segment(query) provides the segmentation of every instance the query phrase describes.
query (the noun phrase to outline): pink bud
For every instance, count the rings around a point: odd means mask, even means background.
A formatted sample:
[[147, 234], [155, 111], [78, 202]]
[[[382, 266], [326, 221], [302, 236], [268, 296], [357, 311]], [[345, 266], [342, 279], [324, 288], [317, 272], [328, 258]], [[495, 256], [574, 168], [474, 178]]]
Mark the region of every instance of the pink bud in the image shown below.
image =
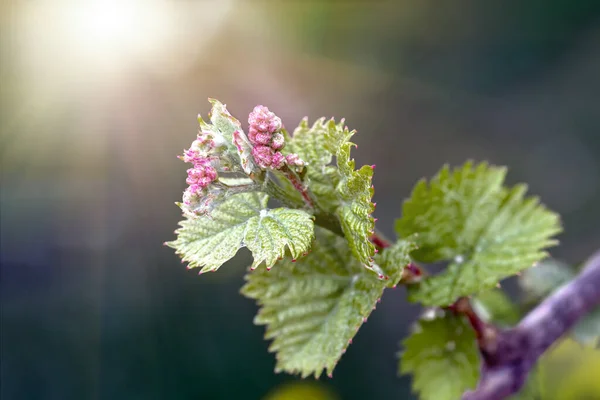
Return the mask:
[[288, 165], [293, 166], [297, 166], [301, 167], [305, 165], [305, 162], [299, 158], [300, 157], [296, 154], [290, 154], [286, 156], [286, 161]]
[[[258, 104], [249, 115], [248, 119], [249, 127], [249, 140], [254, 144], [267, 144], [269, 141], [264, 142], [267, 133], [270, 141], [271, 135], [282, 128], [282, 123], [280, 118], [278, 117], [266, 107]], [[259, 134], [263, 134], [263, 136], [259, 136]]]
[[282, 153], [278, 152], [275, 152], [273, 156], [272, 161], [271, 167], [276, 169], [280, 169], [285, 163], [285, 158]]
[[273, 156], [274, 152], [272, 148], [267, 146], [255, 146], [252, 150], [252, 156], [254, 157], [255, 161], [259, 167], [264, 168], [270, 167], [273, 161]]
[[207, 160], [202, 160], [204, 161], [198, 163], [192, 168], [187, 170], [188, 176], [186, 180], [190, 187], [197, 186], [199, 187], [191, 190], [197, 193], [198, 189], [202, 189], [208, 186], [212, 182], [217, 179], [217, 173], [215, 169], [210, 164]]
[[272, 138], [272, 134], [268, 132], [258, 131], [255, 136], [255, 144], [260, 145], [267, 145], [271, 142]]
[[285, 141], [284, 136], [280, 133], [275, 133], [272, 137], [272, 141], [271, 146], [273, 149], [278, 150], [284, 147]]

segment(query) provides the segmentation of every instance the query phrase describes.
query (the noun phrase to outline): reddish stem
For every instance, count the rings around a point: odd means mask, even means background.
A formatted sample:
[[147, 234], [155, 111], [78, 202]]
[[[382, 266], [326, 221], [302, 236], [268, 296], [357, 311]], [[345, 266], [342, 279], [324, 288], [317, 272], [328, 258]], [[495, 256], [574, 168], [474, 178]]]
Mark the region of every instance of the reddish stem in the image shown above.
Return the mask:
[[371, 242], [379, 249], [383, 249], [391, 246], [391, 243], [382, 237], [377, 233], [374, 233], [370, 238]]
[[[424, 274], [424, 271], [417, 265], [413, 263], [410, 263], [404, 268], [400, 282], [406, 284], [415, 283], [419, 281]], [[391, 243], [376, 232], [370, 237], [371, 242], [380, 250], [390, 247]]]
[[301, 181], [294, 172], [290, 170], [286, 168], [286, 169], [282, 171], [290, 181], [294, 187], [302, 196], [305, 202], [310, 208], [314, 208], [314, 203], [307, 189]]
[[483, 321], [476, 313], [467, 297], [461, 297], [456, 302], [446, 308], [456, 313], [465, 315], [474, 331], [480, 348], [484, 350], [494, 346], [497, 329]]

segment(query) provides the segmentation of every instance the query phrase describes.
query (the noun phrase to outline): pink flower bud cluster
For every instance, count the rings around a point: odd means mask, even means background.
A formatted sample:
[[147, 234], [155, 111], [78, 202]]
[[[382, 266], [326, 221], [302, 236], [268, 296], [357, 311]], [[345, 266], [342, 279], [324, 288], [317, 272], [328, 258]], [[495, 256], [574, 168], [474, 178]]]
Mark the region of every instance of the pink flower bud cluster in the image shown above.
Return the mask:
[[184, 151], [184, 155], [180, 158], [185, 162], [192, 163], [193, 167], [187, 170], [188, 176], [185, 182], [189, 185], [184, 194], [184, 204], [189, 205], [193, 202], [195, 198], [202, 195], [210, 184], [218, 178], [217, 171], [214, 164], [219, 162], [218, 156], [221, 151], [219, 144], [211, 133], [205, 132], [200, 132], [197, 138], [192, 144], [190, 148]]
[[282, 120], [278, 117], [265, 106], [259, 105], [248, 115], [249, 129], [248, 139], [253, 146], [252, 155], [257, 165], [261, 168], [270, 168], [279, 169], [283, 167], [286, 162], [290, 165], [299, 166], [305, 165], [296, 154], [291, 154], [286, 157], [280, 151], [285, 145], [285, 139], [283, 135], [280, 131], [282, 128]]
[[208, 159], [204, 159], [195, 163], [194, 162], [194, 167], [187, 170], [188, 176], [185, 182], [189, 185], [192, 192], [197, 192], [209, 186], [208, 185], [217, 179], [217, 172]]

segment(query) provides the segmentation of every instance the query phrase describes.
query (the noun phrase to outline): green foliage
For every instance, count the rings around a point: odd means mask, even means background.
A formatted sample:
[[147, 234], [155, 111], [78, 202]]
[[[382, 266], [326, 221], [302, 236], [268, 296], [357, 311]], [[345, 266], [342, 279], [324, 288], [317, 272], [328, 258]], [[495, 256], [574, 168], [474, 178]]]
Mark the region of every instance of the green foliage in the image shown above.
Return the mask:
[[241, 123], [229, 113], [224, 104], [215, 99], [209, 99], [209, 101], [212, 105], [212, 108], [208, 115], [209, 118], [212, 124], [212, 127], [204, 121], [198, 116], [201, 128], [207, 129], [211, 131], [217, 129], [222, 134], [226, 141], [229, 148], [234, 148], [233, 141], [233, 133], [237, 130], [241, 130]]
[[396, 222], [397, 233], [401, 236], [416, 235], [419, 248], [411, 254], [417, 261], [430, 262], [447, 260], [451, 263], [444, 272], [426, 279], [411, 288], [410, 299], [431, 306], [450, 305], [458, 297], [469, 295], [494, 286], [501, 280], [529, 267], [547, 255], [544, 249], [557, 243], [552, 237], [561, 230], [559, 216], [540, 205], [536, 197], [525, 198], [526, 185], [518, 185], [510, 189], [502, 186], [506, 170], [502, 168], [489, 166], [485, 162], [475, 166], [468, 161], [465, 165], [452, 171], [446, 165], [428, 184], [424, 179], [417, 184], [411, 196], [404, 204], [402, 218]]
[[344, 233], [354, 256], [367, 267], [371, 266], [375, 248], [369, 237], [374, 233], [375, 223], [371, 214], [375, 208], [371, 200], [375, 191], [372, 186], [373, 167], [365, 165], [358, 170], [354, 170], [355, 162], [350, 157], [350, 149], [354, 144], [348, 140], [356, 133], [343, 126], [343, 119], [337, 126], [332, 119], [328, 125], [329, 129], [326, 135], [327, 140], [323, 145], [333, 153], [334, 149], [341, 178], [336, 190], [340, 204], [336, 211]]
[[[371, 200], [374, 192], [372, 185], [373, 168], [369, 166], [364, 166], [355, 171], [355, 162], [350, 157], [350, 149], [354, 144], [349, 141], [356, 131], [350, 131], [345, 127], [343, 119], [338, 125], [333, 119], [326, 122], [322, 117], [309, 127], [305, 118], [296, 130], [288, 147], [289, 151], [295, 152], [304, 160], [308, 162], [307, 173], [310, 191], [316, 196], [317, 205], [325, 211], [335, 213], [339, 219], [342, 228], [354, 256], [362, 263], [368, 267], [372, 265], [375, 248], [369, 239], [374, 230], [375, 223], [371, 214], [374, 210], [374, 206]], [[337, 169], [330, 165], [332, 161], [334, 155], [337, 161]]]
[[286, 151], [298, 154], [300, 158], [308, 164], [306, 176], [306, 180], [311, 192], [314, 196], [318, 207], [324, 211], [333, 213], [339, 204], [338, 198], [336, 194], [336, 188], [340, 180], [340, 175], [336, 167], [331, 164], [334, 153], [324, 147], [325, 136], [329, 129], [329, 124], [325, 122], [325, 118], [318, 119], [312, 126], [308, 126], [308, 120], [304, 118], [294, 132], [292, 138], [286, 147]]
[[401, 374], [412, 374], [413, 384], [413, 390], [419, 394], [421, 400], [454, 400], [459, 399], [465, 390], [475, 388], [479, 375], [479, 354], [476, 343], [474, 332], [463, 318], [447, 312], [443, 317], [436, 318], [432, 320], [422, 320], [418, 322], [416, 331], [403, 342], [404, 351], [401, 355], [399, 368]]
[[[276, 371], [284, 371], [305, 377], [313, 374], [318, 378], [324, 370], [330, 374], [359, 328], [375, 307], [386, 286], [386, 281], [378, 279], [376, 275], [366, 269], [353, 257], [345, 240], [324, 229], [316, 227], [316, 239], [310, 254], [294, 263], [286, 259], [270, 271], [260, 270], [248, 273], [246, 277], [247, 283], [241, 290], [244, 295], [257, 301], [261, 308], [255, 319], [256, 324], [267, 325], [265, 339], [274, 339], [269, 350], [277, 353]], [[385, 275], [397, 277], [404, 266], [401, 262], [382, 265]], [[407, 259], [407, 254], [402, 255], [398, 247], [393, 258], [399, 261]]]
[[239, 248], [245, 246], [252, 252], [254, 259], [252, 269], [264, 262], [267, 268], [273, 267], [278, 258], [284, 257], [286, 246], [294, 259], [309, 250], [313, 236], [314, 225], [311, 215], [304, 211], [284, 208], [267, 209], [268, 195], [254, 192], [238, 194], [230, 197], [214, 209], [210, 215], [190, 217], [180, 222], [181, 227], [176, 231], [177, 239], [166, 244], [174, 248], [184, 261], [189, 262], [189, 267], [202, 267], [201, 272], [214, 271], [236, 254]]
[[[448, 306], [462, 296], [471, 296], [471, 304], [481, 319], [502, 327], [513, 326], [521, 314], [501, 290], [492, 289], [499, 281], [536, 264], [547, 255], [545, 250], [557, 242], [552, 238], [561, 230], [559, 217], [539, 203], [536, 197], [526, 197], [526, 185], [504, 186], [506, 168], [468, 162], [452, 171], [447, 165], [429, 181], [420, 180], [404, 204], [402, 218], [395, 223], [400, 240], [376, 254], [374, 233], [373, 166], [356, 167], [351, 155], [353, 131], [344, 126], [344, 121], [318, 119], [311, 127], [304, 118], [291, 136], [273, 119], [279, 148], [285, 142], [284, 155], [294, 155], [268, 170], [257, 168], [254, 157], [261, 141], [246, 138], [239, 123], [218, 100], [211, 99], [210, 124], [198, 117], [203, 133], [192, 146], [205, 146], [207, 154], [187, 150], [182, 160], [194, 163], [183, 202], [196, 208], [181, 206], [185, 216], [175, 240], [167, 243], [192, 267], [200, 267], [200, 272], [215, 271], [242, 247], [248, 247], [254, 259], [241, 292], [261, 306], [254, 323], [266, 326], [265, 338], [272, 340], [269, 350], [276, 353], [276, 371], [318, 377], [325, 371], [329, 376], [364, 321], [369, 317], [386, 287], [395, 287], [401, 280], [407, 263], [450, 262], [441, 274], [409, 280], [409, 298], [430, 307]], [[437, 318], [420, 320], [414, 333], [404, 341], [399, 372], [413, 374], [413, 388], [423, 400], [454, 400], [476, 385], [479, 374], [479, 355], [474, 332], [462, 316], [436, 308]], [[540, 267], [526, 271], [520, 281], [531, 302], [536, 302], [574, 275], [565, 265], [542, 263]], [[576, 327], [572, 334], [587, 344], [597, 343], [600, 330], [600, 308]], [[538, 367], [516, 399], [538, 399], [544, 368]], [[288, 208], [266, 208], [270, 195]], [[254, 270], [264, 262], [266, 268]], [[271, 126], [267, 119], [260, 124]]]

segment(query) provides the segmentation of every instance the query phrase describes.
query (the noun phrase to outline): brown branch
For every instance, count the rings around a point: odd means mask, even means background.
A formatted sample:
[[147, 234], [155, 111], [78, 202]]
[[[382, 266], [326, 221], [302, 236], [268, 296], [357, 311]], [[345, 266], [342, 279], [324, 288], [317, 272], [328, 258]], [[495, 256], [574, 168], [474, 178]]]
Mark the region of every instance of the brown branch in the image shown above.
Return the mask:
[[490, 338], [480, 347], [483, 358], [482, 373], [477, 389], [464, 393], [463, 400], [501, 400], [519, 391], [526, 380], [528, 373], [543, 353], [574, 326], [581, 318], [596, 307], [600, 306], [600, 250], [588, 261], [580, 274], [574, 279], [557, 290], [528, 314], [515, 328], [496, 332], [495, 336]]

